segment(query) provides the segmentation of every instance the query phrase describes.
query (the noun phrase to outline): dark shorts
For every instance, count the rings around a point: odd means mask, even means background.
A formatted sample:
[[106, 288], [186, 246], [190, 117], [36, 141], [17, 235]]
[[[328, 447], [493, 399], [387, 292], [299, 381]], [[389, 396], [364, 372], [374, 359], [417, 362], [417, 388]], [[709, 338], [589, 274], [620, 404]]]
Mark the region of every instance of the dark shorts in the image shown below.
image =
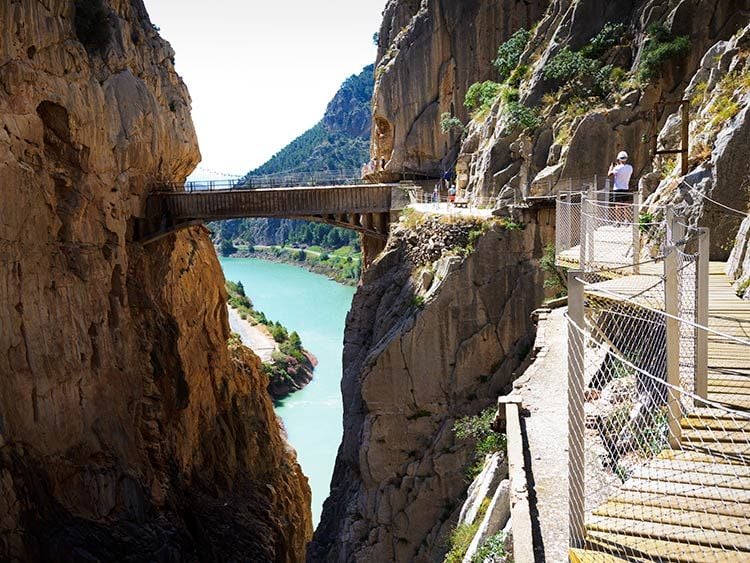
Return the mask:
[[612, 203], [619, 202], [624, 203], [632, 201], [632, 195], [629, 191], [621, 190], [613, 190], [610, 194], [610, 200]]

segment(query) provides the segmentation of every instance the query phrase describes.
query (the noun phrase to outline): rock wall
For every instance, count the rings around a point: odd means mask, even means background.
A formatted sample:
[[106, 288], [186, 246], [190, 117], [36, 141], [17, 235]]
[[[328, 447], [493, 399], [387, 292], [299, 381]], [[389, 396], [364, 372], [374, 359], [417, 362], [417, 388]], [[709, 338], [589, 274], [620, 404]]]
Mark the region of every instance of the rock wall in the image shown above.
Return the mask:
[[535, 257], [541, 254], [543, 226], [530, 222], [525, 230], [511, 232], [497, 225], [478, 238], [475, 251], [463, 259], [445, 249], [466, 247], [476, 236], [476, 226], [444, 224], [434, 219], [410, 228], [401, 225], [393, 232], [387, 249], [365, 274], [347, 320], [344, 354], [344, 437], [335, 466], [331, 494], [325, 504], [321, 523], [308, 550], [308, 561], [391, 561], [402, 562], [439, 561], [445, 553], [447, 534], [455, 524], [467, 484], [464, 475], [471, 454], [469, 445], [456, 440], [451, 426], [458, 417], [476, 413], [494, 403], [533, 342], [533, 328], [529, 316], [542, 297], [541, 276]]
[[[647, 202], [655, 216], [666, 205], [674, 205], [677, 213], [688, 216], [692, 223], [711, 228], [711, 260], [729, 260], [730, 275], [739, 281], [740, 287], [750, 276], [747, 266], [742, 266], [747, 231], [739, 227], [750, 208], [750, 161], [746, 156], [750, 149], [750, 25], [747, 25], [728, 40], [718, 42], [706, 51], [683, 96], [691, 102], [689, 173], [683, 177], [678, 166], [656, 185]], [[681, 121], [679, 113], [673, 113], [667, 120], [659, 135], [664, 146], [678, 146]], [[730, 254], [736, 237], [735, 250]], [[650, 187], [645, 184], [644, 192]]]
[[223, 276], [204, 228], [175, 234], [145, 248], [128, 236], [152, 181], [184, 179], [200, 159], [190, 115], [190, 97], [173, 67], [174, 52], [152, 26], [141, 0], [86, 1], [61, 0], [0, 2], [0, 368], [0, 560], [212, 560], [299, 561], [311, 532], [310, 489], [280, 431], [254, 356], [244, 350], [230, 356]]
[[[750, 2], [744, 0], [701, 3], [696, 0], [611, 2], [599, 0], [554, 0], [534, 31], [520, 62], [531, 69], [518, 87], [521, 103], [537, 112], [540, 125], [530, 128], [510, 123], [506, 102], [498, 101], [485, 121], [470, 124], [457, 166], [466, 173], [471, 197], [504, 200], [555, 193], [560, 187], [577, 189], [595, 180], [602, 189], [609, 164], [620, 150], [627, 150], [634, 169], [633, 186], [642, 178], [654, 182], [650, 138], [658, 133], [675, 107], [656, 106], [660, 100], [679, 100], [705, 53], [716, 41], [729, 38], [750, 18]], [[544, 72], [554, 57], [566, 47], [574, 51], [584, 48], [608, 24], [621, 24], [624, 30], [620, 41], [601, 56], [602, 63], [621, 68], [625, 80], [608, 86], [609, 92], [601, 97], [583, 95], [575, 90], [560, 96], [562, 83], [545, 77]], [[685, 54], [674, 57], [663, 65], [657, 78], [645, 80], [638, 79], [639, 67], [650, 37], [647, 31], [653, 23], [664, 23], [675, 36], [689, 36], [689, 48]]]
[[383, 24], [380, 31], [373, 100], [373, 126], [371, 155], [379, 165], [385, 160], [385, 171], [397, 174], [403, 171], [439, 174], [445, 164], [452, 168], [452, 162], [446, 162], [459, 137], [443, 135], [438, 126], [442, 112], [451, 112], [466, 121], [467, 111], [463, 104], [465, 93], [472, 83], [492, 78], [494, 60], [498, 46], [520, 27], [528, 28], [541, 17], [548, 4], [547, 0], [415, 0], [390, 0], [385, 8]]
[[[527, 196], [545, 196], [562, 187], [579, 187], [597, 177], [602, 188], [607, 169], [618, 150], [628, 150], [635, 169], [634, 185], [643, 177], [652, 192], [660, 178], [652, 173], [661, 163], [652, 161], [649, 139], [660, 131], [675, 109], [656, 105], [661, 100], [679, 100], [708, 52], [717, 41], [727, 41], [750, 20], [750, 2], [744, 0], [701, 2], [697, 0], [607, 2], [603, 0], [551, 0], [547, 2], [454, 2], [393, 0], [386, 8], [380, 39], [373, 112], [372, 155], [386, 163], [384, 178], [411, 171], [432, 175], [455, 167], [460, 189], [466, 189], [468, 198], [485, 203], [489, 198], [499, 206]], [[624, 32], [618, 42], [599, 56], [602, 63], [620, 68], [620, 76], [601, 97], [588, 95], [584, 90], [565, 90], [566, 82], [544, 77], [550, 63], [565, 47], [578, 52], [608, 24], [621, 24]], [[518, 92], [507, 98], [498, 97], [491, 109], [473, 121], [462, 104], [469, 84], [499, 79], [492, 63], [499, 45], [520, 27], [533, 28], [533, 33], [518, 62], [525, 70], [513, 87]], [[664, 23], [673, 34], [690, 37], [687, 52], [664, 63], [657, 78], [643, 81], [637, 75], [649, 40], [648, 28], [655, 23]], [[539, 121], [536, 126], [518, 125], [508, 110], [515, 99], [535, 113]], [[463, 139], [459, 129], [444, 135], [440, 130], [441, 113], [449, 112], [468, 125]]]

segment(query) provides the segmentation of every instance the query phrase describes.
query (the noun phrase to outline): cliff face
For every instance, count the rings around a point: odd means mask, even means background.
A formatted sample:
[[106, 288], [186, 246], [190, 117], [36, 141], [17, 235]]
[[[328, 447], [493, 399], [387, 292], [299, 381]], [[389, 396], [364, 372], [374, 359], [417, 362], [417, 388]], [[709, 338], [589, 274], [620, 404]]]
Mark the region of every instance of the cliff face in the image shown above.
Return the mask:
[[[721, 42], [729, 41], [750, 20], [750, 2], [744, 0], [702, 2], [695, 0], [607, 2], [603, 0], [555, 0], [523, 3], [523, 9], [512, 2], [462, 2], [443, 7], [441, 2], [392, 1], [387, 6], [375, 76], [373, 154], [388, 161], [386, 169], [394, 174], [415, 170], [432, 175], [455, 162], [459, 189], [466, 189], [471, 199], [499, 201], [499, 205], [528, 196], [542, 196], [598, 177], [601, 188], [609, 164], [620, 149], [630, 152], [636, 184], [642, 178], [646, 195], [654, 191], [662, 176], [663, 159], [652, 161], [650, 141], [671, 120], [674, 134], [675, 106], [661, 106], [657, 102], [680, 100], [698, 71], [705, 84], [712, 56], [721, 56], [725, 73], [735, 53], [722, 54]], [[531, 31], [527, 43], [520, 49], [515, 78], [502, 76], [491, 64], [499, 46], [521, 27]], [[471, 118], [463, 104], [468, 85], [487, 80], [497, 81], [500, 90], [488, 108]], [[457, 128], [444, 135], [440, 130], [441, 112], [450, 112], [467, 126], [464, 139]], [[729, 228], [713, 250], [729, 246], [733, 234]], [[675, 137], [660, 135], [661, 148], [675, 148]], [[565, 53], [584, 54], [581, 59], [568, 58], [556, 74], [550, 68], [565, 60]], [[672, 41], [680, 36], [688, 38], [685, 50]], [[693, 128], [692, 146], [699, 146], [698, 128]], [[655, 25], [664, 29], [664, 38], [653, 32]], [[652, 73], [642, 73], [650, 60]]]
[[75, 559], [126, 560], [299, 560], [311, 531], [308, 485], [281, 435], [254, 356], [241, 351], [230, 357], [222, 273], [204, 229], [186, 230], [145, 248], [129, 240], [129, 229], [153, 181], [183, 179], [200, 159], [189, 113], [189, 96], [172, 65], [173, 50], [157, 35], [140, 0], [23, 2], [0, 2], [0, 259], [2, 266], [0, 289], [0, 559], [59, 561]]
[[450, 153], [459, 137], [442, 135], [439, 125], [442, 112], [450, 112], [465, 121], [468, 113], [463, 103], [466, 92], [471, 84], [493, 78], [492, 64], [499, 44], [508, 39], [513, 32], [522, 27], [528, 28], [542, 17], [548, 0], [465, 0], [458, 2], [451, 0], [389, 0], [384, 12], [384, 20], [380, 31], [373, 100], [373, 126], [371, 156], [378, 162], [386, 160], [386, 172], [414, 171], [428, 173], [440, 173], [444, 164], [451, 168]]
[[445, 249], [467, 246], [472, 227], [430, 221], [413, 229], [397, 228], [384, 254], [366, 271], [348, 317], [345, 337], [343, 389], [344, 401], [344, 438], [338, 454], [330, 496], [325, 504], [322, 519], [308, 553], [308, 561], [438, 561], [445, 552], [447, 535], [455, 521], [466, 486], [464, 474], [470, 458], [470, 447], [456, 439], [451, 427], [457, 418], [478, 412], [493, 403], [528, 350], [534, 335], [529, 316], [541, 297], [541, 275], [533, 256], [540, 251], [540, 226], [531, 223], [524, 231], [509, 231], [497, 226], [479, 238], [475, 252], [464, 259], [444, 254]]

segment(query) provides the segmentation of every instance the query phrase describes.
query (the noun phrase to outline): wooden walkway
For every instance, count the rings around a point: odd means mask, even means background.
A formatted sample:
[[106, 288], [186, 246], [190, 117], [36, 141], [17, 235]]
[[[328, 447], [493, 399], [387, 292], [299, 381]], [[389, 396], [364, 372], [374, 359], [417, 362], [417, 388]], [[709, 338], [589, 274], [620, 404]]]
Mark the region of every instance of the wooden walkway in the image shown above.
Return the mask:
[[[570, 549], [570, 557], [573, 562], [617, 563], [624, 561], [658, 561], [686, 563], [750, 562], [750, 348], [712, 335], [709, 339], [709, 378], [708, 399], [723, 404], [728, 408], [696, 408], [681, 421], [680, 447], [666, 450], [636, 469], [615, 493], [596, 509], [586, 522], [586, 537], [584, 549]], [[739, 300], [724, 273], [724, 263], [710, 263], [709, 304], [710, 328], [747, 340], [750, 336], [750, 301]]]

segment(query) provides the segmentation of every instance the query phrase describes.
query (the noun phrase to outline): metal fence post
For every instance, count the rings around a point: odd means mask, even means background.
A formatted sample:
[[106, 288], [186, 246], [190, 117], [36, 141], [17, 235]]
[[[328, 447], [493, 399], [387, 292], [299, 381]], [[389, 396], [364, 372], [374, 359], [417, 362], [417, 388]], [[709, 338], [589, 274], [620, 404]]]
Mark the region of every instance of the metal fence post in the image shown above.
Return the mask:
[[[709, 274], [710, 232], [708, 228], [700, 228], [699, 233], [698, 253], [696, 271], [696, 323], [702, 327], [708, 327], [709, 318]], [[708, 334], [706, 329], [696, 328], [695, 357], [695, 393], [699, 398], [707, 399], [708, 343]]]
[[667, 390], [668, 424], [668, 439], [671, 448], [678, 448], [680, 443], [682, 411], [680, 397], [677, 390], [680, 386], [680, 326], [678, 318], [679, 312], [679, 278], [678, 251], [675, 243], [682, 238], [680, 234], [680, 226], [671, 206], [667, 210], [668, 244], [664, 261], [664, 277], [665, 289], [664, 308], [666, 315], [666, 380], [669, 386]]
[[592, 263], [596, 260], [595, 235], [597, 227], [597, 219], [594, 211], [595, 207], [592, 205], [589, 194], [587, 193], [582, 197], [581, 208], [581, 254], [580, 269], [584, 271], [589, 271], [593, 270]]
[[640, 272], [640, 256], [641, 252], [640, 243], [640, 223], [639, 219], [640, 215], [640, 198], [638, 192], [633, 192], [633, 199], [632, 207], [633, 213], [633, 237], [632, 241], [633, 245], [633, 268], [634, 274], [638, 275]]
[[581, 279], [583, 270], [569, 270], [568, 275], [568, 421], [569, 521], [569, 545], [573, 547], [582, 547], [585, 533], [584, 524], [584, 495], [585, 491], [584, 442], [584, 337], [582, 331], [584, 327], [584, 285]]

